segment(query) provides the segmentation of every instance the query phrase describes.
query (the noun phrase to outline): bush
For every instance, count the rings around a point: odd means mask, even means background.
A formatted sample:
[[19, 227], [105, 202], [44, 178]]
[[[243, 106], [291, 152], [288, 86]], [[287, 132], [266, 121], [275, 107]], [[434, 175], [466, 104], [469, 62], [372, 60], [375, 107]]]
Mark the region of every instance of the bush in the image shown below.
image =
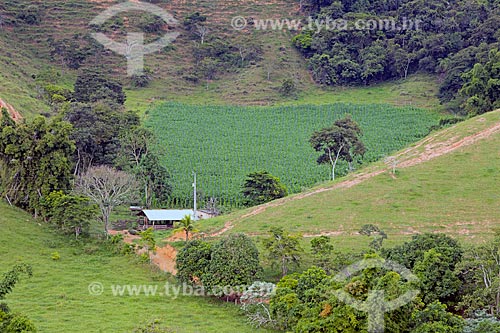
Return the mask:
[[180, 282], [196, 283], [206, 271], [211, 259], [211, 244], [198, 240], [194, 240], [188, 242], [179, 252], [176, 258], [176, 266], [178, 271], [177, 276]]
[[295, 96], [297, 92], [297, 88], [295, 83], [293, 79], [285, 79], [282, 83], [281, 87], [280, 88], [280, 93], [284, 96]]
[[261, 171], [248, 174], [244, 184], [242, 193], [247, 205], [258, 205], [277, 199], [287, 196], [287, 189], [281, 182], [279, 178], [272, 175], [266, 171]]
[[35, 5], [30, 5], [25, 7], [16, 15], [16, 19], [20, 20], [30, 25], [36, 25], [41, 23], [41, 19], [42, 15], [41, 11], [39, 7]]
[[206, 271], [202, 278], [203, 285], [209, 289], [213, 294], [222, 296], [223, 292], [228, 295], [227, 289], [221, 288], [231, 287], [229, 294], [236, 295], [241, 294], [241, 290], [237, 290], [237, 288], [249, 285], [260, 278], [262, 270], [259, 264], [259, 253], [255, 245], [249, 237], [244, 234], [233, 234], [223, 239], [212, 247], [211, 259]]

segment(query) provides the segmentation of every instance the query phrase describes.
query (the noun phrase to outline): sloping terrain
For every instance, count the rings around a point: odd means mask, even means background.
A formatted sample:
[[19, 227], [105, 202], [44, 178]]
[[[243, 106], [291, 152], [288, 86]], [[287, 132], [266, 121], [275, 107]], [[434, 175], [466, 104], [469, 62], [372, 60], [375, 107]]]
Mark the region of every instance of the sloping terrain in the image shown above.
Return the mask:
[[[208, 90], [203, 79], [196, 83], [190, 82], [195, 66], [194, 45], [199, 42], [182, 25], [177, 29], [182, 35], [165, 51], [145, 56], [145, 65], [151, 69], [153, 80], [147, 88], [133, 88], [125, 74], [126, 66], [125, 58], [106, 50], [99, 56], [90, 56], [83, 62], [82, 67], [97, 66], [125, 84], [127, 88], [127, 108], [145, 111], [150, 103], [160, 100], [170, 100], [194, 104], [266, 105], [280, 103], [326, 103], [345, 102], [368, 103], [389, 103], [395, 105], [410, 105], [428, 108], [437, 106], [437, 81], [433, 77], [417, 75], [406, 81], [391, 82], [358, 88], [321, 88], [313, 83], [305, 61], [291, 43], [292, 34], [287, 31], [256, 31], [250, 27], [238, 32], [231, 27], [232, 18], [239, 15], [248, 18], [287, 18], [300, 16], [298, 3], [280, 0], [224, 1], [215, 2], [206, 0], [186, 1], [153, 1], [182, 22], [187, 15], [199, 12], [207, 17], [206, 25], [209, 30], [209, 37], [217, 37], [236, 45], [252, 43], [262, 46], [262, 59], [243, 68], [238, 68], [217, 74], [216, 79], [209, 81]], [[63, 51], [78, 53], [86, 42], [85, 37], [92, 31], [88, 23], [108, 7], [121, 2], [114, 0], [55, 0], [51, 1], [5, 0], [0, 5], [0, 97], [20, 112], [27, 115], [50, 112], [50, 108], [40, 98], [41, 88], [39, 82], [41, 72], [53, 70], [59, 74], [54, 83], [71, 88], [78, 71], [67, 67], [61, 57], [53, 54], [55, 43], [65, 40]], [[23, 10], [31, 6], [39, 9], [40, 22], [36, 24], [27, 24], [15, 17]], [[293, 79], [298, 87], [297, 99], [281, 95], [279, 90], [284, 79]], [[118, 28], [110, 28], [110, 37], [119, 41], [130, 28], [125, 25]], [[126, 23], [128, 12], [121, 17]]]
[[379, 225], [391, 238], [396, 239], [420, 232], [442, 232], [471, 241], [477, 241], [487, 236], [500, 222], [500, 132], [500, 111], [495, 111], [469, 120], [433, 134], [411, 147], [395, 155], [398, 162], [396, 174], [392, 175], [382, 162], [377, 163], [345, 178], [301, 194], [289, 197], [212, 221], [206, 226], [206, 230], [212, 231], [212, 236], [218, 236], [227, 232], [248, 232], [258, 235], [266, 233], [271, 226], [280, 226], [291, 231], [303, 233], [307, 236], [323, 234], [342, 237], [338, 240], [344, 242], [351, 237], [359, 237], [357, 233], [361, 226], [369, 223]]
[[[0, 250], [2, 257], [0, 264], [0, 277], [16, 263], [23, 262], [33, 265], [33, 278], [23, 278], [5, 300], [12, 310], [24, 313], [33, 320], [40, 333], [76, 333], [81, 332], [126, 333], [133, 332], [135, 328], [153, 320], [158, 319], [165, 325], [180, 333], [209, 332], [234, 332], [234, 328], [238, 326], [238, 332], [266, 332], [246, 325], [235, 306], [206, 298], [181, 296], [175, 299], [173, 288], [168, 295], [164, 285], [170, 281], [164, 273], [159, 273], [128, 257], [110, 254], [108, 250], [91, 243], [83, 244], [72, 242], [59, 236], [51, 230], [33, 221], [28, 214], [0, 202], [0, 229], [1, 233]], [[135, 296], [113, 296], [111, 285], [149, 285], [158, 287], [156, 296], [142, 294]], [[100, 282], [104, 288], [102, 295], [92, 295], [89, 291], [89, 284]], [[53, 259], [55, 252], [61, 257], [57, 260]]]

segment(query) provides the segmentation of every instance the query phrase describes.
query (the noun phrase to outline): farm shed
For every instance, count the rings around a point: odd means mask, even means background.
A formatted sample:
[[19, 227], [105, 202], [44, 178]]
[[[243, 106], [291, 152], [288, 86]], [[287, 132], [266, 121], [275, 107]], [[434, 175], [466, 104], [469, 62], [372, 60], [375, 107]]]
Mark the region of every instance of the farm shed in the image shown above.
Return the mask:
[[161, 230], [168, 229], [173, 227], [175, 222], [182, 220], [186, 215], [192, 216], [190, 217], [194, 219], [194, 210], [141, 210], [138, 215], [139, 216], [143, 217], [143, 225], [139, 227], [146, 229], [150, 227], [156, 230]]

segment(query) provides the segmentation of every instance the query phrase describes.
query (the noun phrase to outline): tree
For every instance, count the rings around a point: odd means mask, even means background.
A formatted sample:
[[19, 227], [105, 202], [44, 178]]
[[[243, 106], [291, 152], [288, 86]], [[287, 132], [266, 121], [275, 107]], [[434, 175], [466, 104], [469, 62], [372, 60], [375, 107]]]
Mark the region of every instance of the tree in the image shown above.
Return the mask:
[[134, 129], [140, 125], [139, 117], [133, 112], [124, 111], [123, 108], [101, 101], [92, 104], [78, 103], [72, 103], [71, 107], [64, 115], [65, 119], [73, 125], [73, 131], [70, 137], [76, 142], [76, 150], [74, 158], [75, 164], [74, 174], [77, 175], [83, 173], [90, 167], [94, 165], [107, 165], [111, 166], [115, 164], [121, 148], [121, 139], [125, 140], [125, 133], [135, 133]]
[[116, 165], [122, 169], [135, 175], [140, 182], [143, 190], [143, 202], [146, 207], [151, 207], [154, 199], [165, 202], [171, 193], [170, 176], [166, 168], [162, 166], [158, 155], [154, 150], [153, 146], [157, 143], [154, 135], [150, 130], [140, 127], [136, 127], [123, 133], [120, 140], [120, 148], [117, 159], [115, 161]]
[[446, 235], [442, 234], [422, 234], [413, 236], [412, 240], [401, 245], [388, 250], [381, 250], [387, 259], [397, 262], [414, 271], [420, 280], [420, 288], [425, 292], [423, 298], [424, 302], [428, 304], [437, 300], [454, 306], [457, 300], [460, 283], [455, 271], [463, 256], [463, 251], [460, 245], [457, 241]]
[[126, 173], [107, 166], [101, 166], [97, 167], [91, 167], [86, 173], [79, 177], [76, 183], [76, 188], [78, 192], [90, 198], [99, 207], [101, 214], [106, 236], [108, 235], [109, 219], [111, 213], [114, 208], [129, 201], [133, 196], [136, 189], [136, 182], [133, 176]]
[[372, 240], [370, 243], [370, 247], [376, 251], [380, 251], [382, 247], [383, 240], [388, 238], [387, 237], [387, 236], [383, 230], [382, 230], [377, 226], [370, 224], [366, 224], [368, 225], [364, 225], [360, 230], [359, 233], [366, 236], [371, 237], [373, 236]]
[[201, 278], [203, 286], [210, 289], [213, 293], [221, 295], [222, 293], [229, 294], [238, 295], [243, 291], [237, 289], [243, 286], [249, 286], [260, 277], [262, 270], [259, 264], [259, 253], [256, 246], [249, 237], [244, 234], [232, 234], [212, 246], [212, 250], [210, 262], [205, 273]]
[[213, 58], [207, 57], [205, 58], [199, 62], [198, 70], [202, 77], [205, 78], [206, 82], [206, 88], [208, 91], [210, 79], [211, 80], [215, 79], [217, 72], [220, 68], [220, 64], [219, 60]]
[[66, 194], [62, 191], [55, 191], [46, 196], [41, 199], [41, 214], [46, 220], [66, 234], [74, 234], [77, 239], [82, 234], [88, 234], [90, 225], [97, 215], [96, 206], [91, 204], [89, 198], [76, 195]]
[[465, 251], [463, 260], [457, 268], [463, 283], [462, 288], [464, 294], [460, 303], [460, 309], [464, 311], [466, 315], [472, 316], [478, 311], [484, 311], [491, 315], [498, 317], [500, 313], [500, 231], [496, 229], [494, 238], [490, 241], [483, 245], [471, 247]]
[[[20, 314], [11, 313], [9, 307], [4, 303], [0, 303], [0, 332], [8, 333], [29, 332], [37, 332], [36, 328], [32, 322], [24, 315]], [[17, 264], [9, 271], [5, 273], [0, 281], [0, 300], [4, 300], [7, 294], [9, 294], [20, 279], [22, 274], [32, 277], [32, 266], [25, 264]]]
[[266, 171], [262, 171], [258, 172], [255, 172], [248, 174], [243, 187], [242, 194], [246, 201], [247, 205], [258, 205], [277, 199], [284, 197], [287, 195], [286, 187], [282, 184], [279, 178], [272, 175]]
[[199, 24], [195, 24], [195, 33], [200, 39], [200, 44], [204, 44], [206, 38], [210, 32], [210, 30], [205, 25]]
[[0, 163], [2, 195], [12, 204], [28, 210], [37, 214], [41, 198], [56, 190], [70, 190], [72, 165], [71, 160], [75, 147], [74, 142], [69, 138], [72, 128], [70, 124], [57, 118], [49, 120], [43, 117], [37, 117], [31, 121], [17, 124], [11, 120], [9, 114], [4, 112], [0, 126]]
[[430, 304], [424, 309], [415, 311], [412, 315], [412, 319], [414, 328], [411, 332], [420, 333], [434, 333], [438, 332], [449, 333], [462, 333], [464, 326], [464, 320], [459, 316], [446, 311], [446, 306], [437, 301]]
[[195, 283], [199, 283], [202, 276], [206, 271], [209, 265], [211, 258], [211, 244], [200, 240], [191, 240], [179, 251], [176, 257], [177, 278], [180, 282]]
[[299, 235], [291, 235], [287, 233], [281, 228], [277, 227], [270, 229], [271, 236], [263, 241], [264, 247], [268, 252], [268, 259], [272, 262], [279, 265], [282, 275], [283, 276], [287, 275], [290, 265], [298, 266], [301, 259], [301, 254], [303, 251], [299, 243], [300, 237]]
[[187, 215], [177, 223], [178, 227], [175, 231], [179, 230], [184, 232], [185, 234], [185, 239], [186, 243], [188, 242], [189, 238], [189, 234], [197, 231], [194, 226], [194, 221], [191, 216], [192, 215]]
[[478, 63], [474, 65], [473, 69], [467, 72], [463, 76], [465, 83], [460, 90], [460, 94], [466, 99], [463, 106], [470, 115], [475, 115], [480, 114], [500, 108], [500, 52], [497, 48], [490, 51], [488, 61], [484, 64]]
[[284, 96], [288, 96], [288, 97], [296, 95], [297, 89], [296, 85], [293, 79], [288, 78], [288, 79], [283, 80], [280, 89], [280, 93]]
[[317, 151], [323, 153], [317, 160], [318, 164], [322, 164], [329, 163], [332, 168], [331, 175], [333, 180], [335, 180], [335, 170], [337, 163], [340, 159], [347, 161], [350, 166], [353, 161], [354, 156], [364, 154], [366, 150], [360, 138], [362, 134], [362, 132], [358, 124], [348, 115], [345, 118], [337, 120], [332, 127], [322, 129], [322, 130], [314, 132], [309, 141], [312, 147]]
[[314, 264], [324, 270], [328, 273], [331, 271], [331, 258], [332, 252], [334, 248], [329, 237], [325, 236], [322, 236], [311, 239], [311, 248], [314, 259]]

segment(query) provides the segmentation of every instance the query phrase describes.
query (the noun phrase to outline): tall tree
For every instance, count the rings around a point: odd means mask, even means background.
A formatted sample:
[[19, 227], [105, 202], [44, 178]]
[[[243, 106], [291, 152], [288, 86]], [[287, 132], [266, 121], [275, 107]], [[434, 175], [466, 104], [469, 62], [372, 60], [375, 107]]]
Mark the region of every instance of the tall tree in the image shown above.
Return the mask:
[[90, 167], [94, 165], [114, 165], [121, 147], [121, 139], [125, 133], [130, 132], [139, 125], [139, 119], [137, 115], [131, 112], [124, 111], [121, 107], [100, 101], [92, 104], [78, 103], [72, 103], [71, 107], [65, 114], [65, 119], [72, 124], [74, 128], [71, 137], [76, 142], [75, 165], [75, 175], [83, 173]]
[[475, 115], [494, 110], [500, 107], [500, 52], [497, 48], [490, 51], [488, 61], [484, 64], [479, 63], [474, 65], [473, 69], [463, 75], [465, 83], [459, 93], [465, 98], [464, 107], [467, 112], [471, 115]]
[[280, 228], [270, 228], [270, 238], [264, 239], [263, 243], [265, 248], [268, 252], [268, 259], [279, 266], [282, 274], [282, 276], [288, 275], [289, 266], [294, 265], [298, 266], [301, 259], [302, 249], [299, 242], [300, 236], [298, 235], [291, 235]]
[[106, 236], [108, 235], [109, 223], [109, 218], [112, 211], [115, 207], [128, 202], [134, 197], [137, 185], [134, 176], [107, 166], [91, 167], [86, 173], [79, 177], [76, 183], [76, 187], [77, 191], [91, 199], [99, 207], [101, 214]]
[[2, 191], [3, 196], [11, 203], [36, 213], [38, 212], [39, 204], [41, 198], [56, 190], [68, 191], [71, 187], [71, 171], [72, 167], [71, 158], [75, 148], [74, 142], [69, 138], [72, 128], [70, 124], [57, 118], [49, 120], [43, 117], [36, 117], [33, 121], [17, 124], [10, 120], [8, 114], [4, 114], [0, 127], [0, 156]]
[[340, 159], [348, 162], [351, 167], [354, 156], [364, 154], [366, 150], [364, 145], [360, 138], [362, 134], [362, 132], [358, 124], [348, 115], [345, 118], [337, 120], [332, 127], [325, 128], [319, 131], [314, 132], [309, 141], [312, 147], [317, 151], [322, 153], [317, 160], [318, 164], [330, 164], [332, 169], [331, 174], [332, 180], [335, 180], [335, 169], [337, 164]]
[[170, 176], [167, 170], [161, 163], [157, 151], [153, 148], [157, 143], [154, 134], [148, 129], [141, 127], [136, 127], [128, 131], [124, 132], [120, 140], [120, 149], [117, 160], [115, 161], [116, 165], [122, 169], [135, 175], [141, 184], [143, 191], [143, 202], [146, 207], [151, 207], [154, 199], [163, 202], [167, 200], [171, 193]]

